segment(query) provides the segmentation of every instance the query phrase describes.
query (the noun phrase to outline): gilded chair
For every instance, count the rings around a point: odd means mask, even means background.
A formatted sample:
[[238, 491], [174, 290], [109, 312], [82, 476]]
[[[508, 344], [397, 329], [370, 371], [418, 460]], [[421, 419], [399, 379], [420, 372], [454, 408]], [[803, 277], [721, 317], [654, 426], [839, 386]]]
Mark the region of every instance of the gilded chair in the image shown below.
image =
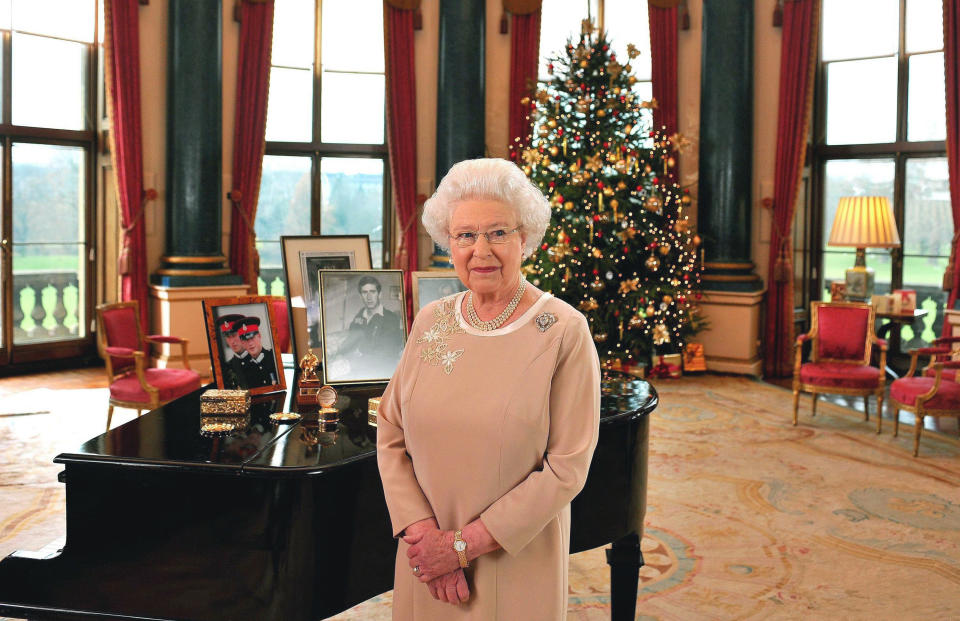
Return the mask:
[[[98, 328], [97, 342], [99, 354], [104, 360], [109, 383], [110, 395], [107, 419], [107, 430], [109, 431], [114, 407], [123, 407], [137, 410], [138, 417], [144, 410], [150, 410], [199, 388], [201, 384], [199, 375], [190, 368], [187, 351], [188, 340], [179, 337], [155, 335], [144, 336], [140, 324], [139, 305], [137, 301], [98, 305], [96, 309]], [[148, 368], [145, 351], [150, 343], [180, 344], [184, 369], [168, 368]]]
[[[899, 426], [899, 410], [904, 409], [915, 414], [914, 457], [918, 456], [920, 438], [925, 416], [956, 416], [960, 426], [960, 384], [957, 369], [960, 369], [960, 361], [953, 360], [941, 361], [932, 361], [944, 354], [944, 347], [938, 346], [910, 350], [911, 364], [907, 375], [892, 382], [890, 388], [890, 399], [893, 405], [894, 436], [898, 436]], [[923, 375], [919, 376], [915, 375], [918, 365], [919, 356], [931, 356], [932, 363], [924, 369]]]
[[[865, 405], [865, 420], [869, 420], [869, 395], [875, 395], [877, 402], [877, 417], [879, 434], [885, 385], [885, 373], [887, 343], [874, 334], [875, 310], [868, 304], [813, 302], [811, 306], [811, 329], [807, 334], [801, 335], [796, 339], [793, 385], [793, 424], [797, 426], [800, 391], [812, 394], [812, 416], [816, 414], [817, 401], [820, 394], [835, 394], [863, 396]], [[810, 362], [802, 363], [803, 343], [811, 341]], [[879, 366], [871, 366], [871, 358], [874, 346], [879, 349]]]
[[[933, 340], [930, 348], [922, 348], [918, 351], [930, 353], [922, 353], [919, 355], [930, 355], [930, 359], [929, 363], [923, 370], [923, 374], [928, 377], [934, 377], [936, 373], [935, 362], [949, 362], [955, 354], [960, 353], [952, 349], [952, 345], [956, 343], [960, 343], [960, 337], [942, 337]], [[956, 380], [957, 368], [951, 365], [942, 367], [942, 374], [944, 379], [952, 381]]]

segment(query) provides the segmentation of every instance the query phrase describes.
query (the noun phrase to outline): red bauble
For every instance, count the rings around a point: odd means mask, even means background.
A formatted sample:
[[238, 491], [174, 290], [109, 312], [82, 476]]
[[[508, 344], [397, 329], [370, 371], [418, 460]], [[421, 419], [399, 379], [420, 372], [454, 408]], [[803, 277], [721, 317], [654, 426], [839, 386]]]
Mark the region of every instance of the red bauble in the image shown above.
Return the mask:
[[595, 268], [594, 270], [593, 268], [593, 273], [594, 275], [598, 275], [599, 274], [599, 270]]
[[552, 189], [553, 188], [555, 187], [555, 182], [551, 181], [548, 183], [548, 187]]
[[659, 180], [658, 177], [655, 177], [652, 179], [652, 183], [656, 185], [657, 184], [659, 184]]
[[593, 219], [597, 223], [600, 219], [599, 215], [595, 215], [594, 214]]
[[598, 181], [597, 183], [597, 187], [602, 190], [604, 187], [604, 185], [602, 181]]
[[548, 248], [548, 244], [547, 243], [543, 243], [541, 246], [541, 249], [546, 250]]

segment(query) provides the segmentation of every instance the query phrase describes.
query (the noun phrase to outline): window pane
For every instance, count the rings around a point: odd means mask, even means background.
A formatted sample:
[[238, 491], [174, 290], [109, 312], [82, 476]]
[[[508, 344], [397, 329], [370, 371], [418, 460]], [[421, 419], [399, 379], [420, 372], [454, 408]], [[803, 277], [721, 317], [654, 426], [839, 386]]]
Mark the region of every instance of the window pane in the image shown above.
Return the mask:
[[284, 0], [275, 2], [271, 64], [291, 67], [312, 68], [314, 56], [315, 9], [314, 0]]
[[[383, 2], [378, 0], [325, 0], [322, 4], [322, 64], [324, 70], [375, 72], [384, 73]], [[358, 19], [357, 15], [362, 15], [363, 19]]]
[[383, 75], [338, 73], [324, 71], [323, 75], [321, 105], [321, 142], [330, 143], [384, 144], [384, 137], [385, 81]]
[[291, 69], [272, 67], [271, 72], [267, 112], [266, 141], [308, 142], [312, 140], [312, 118], [313, 77], [312, 70]]
[[945, 140], [946, 134], [944, 57], [943, 52], [922, 54], [909, 57], [908, 114], [908, 141], [936, 140]]
[[[906, 255], [928, 255], [949, 256], [952, 237], [953, 225], [949, 191], [947, 158], [911, 158], [906, 161], [906, 185], [904, 246], [903, 250]], [[936, 282], [940, 284], [942, 273], [936, 277]]]
[[894, 142], [896, 135], [897, 90], [897, 62], [895, 57], [831, 63], [827, 65], [827, 144], [850, 144]]
[[[885, 196], [893, 203], [895, 164], [893, 159], [864, 159], [860, 160], [829, 160], [825, 165], [823, 234], [824, 246], [824, 266], [821, 284], [828, 290], [831, 280], [843, 280], [845, 270], [854, 265], [855, 249], [840, 247], [831, 247], [827, 244], [840, 197], [864, 195]], [[875, 293], [889, 292], [892, 279], [892, 263], [889, 251], [882, 249], [867, 249], [867, 265], [875, 270]]]
[[943, 48], [943, 0], [907, 0], [906, 7], [906, 52], [913, 52], [938, 50]]
[[14, 343], [29, 343], [82, 337], [87, 332], [83, 301], [86, 287], [84, 266], [86, 252], [83, 215], [85, 211], [85, 154], [83, 148], [15, 143], [12, 149], [14, 316]]
[[76, 41], [92, 42], [95, 34], [95, 0], [13, 0], [13, 25], [16, 30]]
[[899, 0], [823, 0], [823, 27], [822, 60], [832, 60], [869, 57], [896, 53], [899, 43]]
[[625, 63], [629, 60], [627, 53], [627, 44], [632, 43], [641, 51], [640, 56], [629, 61], [638, 80], [650, 80], [652, 71], [651, 64], [648, 11], [646, 2], [613, 2], [608, 0], [605, 4], [604, 26], [612, 43], [611, 48], [620, 63]]
[[383, 182], [384, 168], [382, 159], [352, 158], [321, 158], [321, 235], [369, 234], [373, 268], [382, 268], [383, 242]]
[[280, 244], [279, 240], [282, 235], [308, 235], [311, 231], [311, 158], [307, 156], [286, 156], [266, 155], [263, 161], [262, 174], [255, 226], [257, 250], [260, 256], [260, 273], [259, 294], [264, 295], [283, 295], [285, 291]]
[[542, 79], [549, 79], [546, 68], [550, 58], [561, 54], [568, 40], [572, 38], [575, 45], [579, 39], [582, 21], [588, 16], [587, 4], [590, 8], [589, 14], [593, 16], [595, 21], [598, 14], [598, 0], [552, 0], [543, 3], [541, 15], [540, 36], [540, 53], [539, 73]]
[[86, 51], [85, 44], [14, 33], [12, 44], [12, 121], [16, 125], [78, 130], [84, 129], [84, 93], [86, 69]]

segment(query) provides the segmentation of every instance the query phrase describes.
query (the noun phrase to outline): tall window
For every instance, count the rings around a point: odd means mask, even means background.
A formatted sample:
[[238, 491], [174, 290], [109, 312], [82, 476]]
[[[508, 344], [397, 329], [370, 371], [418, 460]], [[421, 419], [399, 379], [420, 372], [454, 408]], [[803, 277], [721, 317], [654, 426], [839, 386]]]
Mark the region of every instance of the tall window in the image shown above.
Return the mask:
[[93, 255], [90, 246], [92, 189], [96, 110], [95, 70], [97, 19], [97, 0], [4, 0], [0, 2], [0, 34], [2, 38], [2, 99], [0, 103], [0, 151], [4, 188], [0, 218], [2, 303], [0, 307], [0, 363], [78, 354], [89, 334], [90, 300]]
[[261, 268], [259, 288], [263, 294], [281, 294], [284, 290], [279, 239], [281, 235], [308, 235], [369, 234], [373, 266], [382, 268], [388, 260], [390, 218], [387, 155], [385, 140], [385, 85], [382, 0], [276, 0], [266, 136], [267, 141], [255, 227]]
[[626, 45], [633, 44], [641, 51], [640, 56], [629, 62], [638, 81], [633, 88], [642, 101], [652, 98], [652, 73], [647, 2], [634, 0], [548, 0], [543, 3], [541, 15], [540, 56], [539, 72], [541, 80], [549, 79], [546, 69], [549, 58], [559, 54], [569, 39], [577, 40], [581, 30], [581, 21], [589, 17], [593, 19], [594, 24], [605, 31], [619, 60], [625, 64], [628, 58]]
[[919, 305], [931, 311], [919, 327], [902, 329], [903, 348], [916, 346], [939, 335], [946, 295], [940, 287], [948, 259], [953, 229], [949, 198], [945, 140], [945, 88], [941, 0], [823, 0], [821, 49], [818, 76], [817, 122], [815, 135], [816, 177], [820, 224], [816, 227], [813, 247], [820, 249], [819, 274], [814, 274], [814, 298], [827, 298], [830, 281], [843, 280], [845, 270], [854, 264], [854, 249], [826, 247], [840, 196], [871, 195], [887, 196], [894, 208], [903, 247], [893, 251], [867, 249], [867, 264], [876, 271], [876, 294], [902, 288], [916, 289]]

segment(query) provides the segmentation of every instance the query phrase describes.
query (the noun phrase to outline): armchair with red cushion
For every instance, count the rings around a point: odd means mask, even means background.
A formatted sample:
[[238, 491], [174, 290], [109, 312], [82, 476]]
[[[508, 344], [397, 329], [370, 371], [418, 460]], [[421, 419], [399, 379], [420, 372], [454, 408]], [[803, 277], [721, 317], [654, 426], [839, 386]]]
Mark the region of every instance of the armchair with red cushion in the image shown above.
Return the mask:
[[[950, 351], [943, 343], [960, 341], [956, 338], [935, 339], [933, 347], [919, 348], [911, 350], [911, 364], [906, 376], [893, 381], [890, 388], [890, 398], [894, 407], [894, 436], [898, 436], [899, 426], [899, 410], [904, 409], [915, 414], [914, 457], [918, 456], [920, 438], [925, 416], [956, 416], [960, 426], [960, 376], [957, 372], [960, 367], [960, 360], [942, 360], [943, 355], [949, 355]], [[920, 356], [930, 356], [931, 362], [923, 371], [923, 376], [915, 376]]]
[[[143, 410], [150, 410], [199, 388], [201, 384], [199, 375], [190, 369], [187, 350], [188, 340], [176, 336], [154, 335], [144, 336], [140, 326], [138, 301], [99, 305], [96, 309], [98, 326], [97, 344], [100, 355], [104, 360], [109, 383], [110, 393], [107, 421], [107, 430], [109, 430], [114, 407], [123, 407], [137, 410], [139, 416]], [[180, 344], [184, 369], [164, 368], [148, 368], [145, 351], [149, 343]]]
[[[887, 343], [874, 334], [875, 309], [868, 304], [813, 302], [811, 306], [811, 331], [797, 338], [795, 349], [795, 362], [793, 384], [793, 424], [797, 426], [800, 391], [812, 394], [812, 416], [816, 414], [817, 399], [820, 394], [837, 394], [863, 396], [865, 404], [865, 419], [869, 421], [869, 395], [873, 395], [877, 398], [878, 428], [879, 434], [885, 383], [885, 373]], [[803, 343], [811, 341], [810, 362], [802, 363]], [[879, 349], [879, 366], [871, 366], [871, 355], [874, 347]]]

